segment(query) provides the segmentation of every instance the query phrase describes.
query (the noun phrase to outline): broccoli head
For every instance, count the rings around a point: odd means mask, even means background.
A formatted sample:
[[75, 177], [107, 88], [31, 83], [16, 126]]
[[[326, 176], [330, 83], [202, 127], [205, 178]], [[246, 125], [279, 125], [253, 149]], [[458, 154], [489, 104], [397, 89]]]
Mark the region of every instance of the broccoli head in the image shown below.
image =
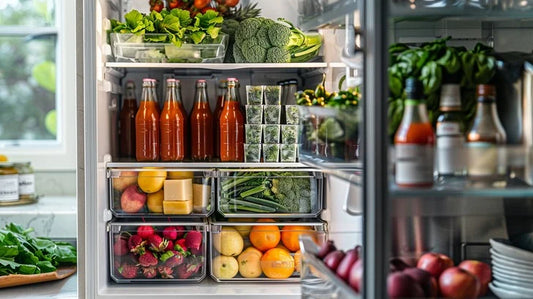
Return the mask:
[[262, 25], [263, 23], [260, 19], [256, 18], [248, 18], [240, 23], [240, 25], [237, 29], [235, 33], [235, 36], [238, 43], [243, 42], [248, 39], [255, 36], [257, 32]]
[[236, 63], [242, 63], [246, 62], [246, 61], [242, 53], [242, 51], [237, 44], [234, 44], [233, 47], [233, 56]]
[[265, 61], [266, 53], [267, 50], [259, 46], [256, 37], [251, 37], [253, 38], [248, 39], [243, 42], [242, 41], [241, 47], [242, 53], [246, 61], [246, 62], [253, 63], [260, 63]]
[[272, 47], [268, 35], [268, 27], [262, 26], [258, 31], [256, 35], [257, 42], [259, 46], [265, 49], [268, 49]]
[[290, 55], [289, 51], [283, 48], [277, 47], [272, 47], [267, 50], [265, 63], [285, 63], [290, 62], [291, 55]]
[[277, 22], [268, 27], [268, 35], [270, 42], [273, 46], [281, 47], [285, 47], [289, 42], [291, 35], [291, 28], [283, 24]]

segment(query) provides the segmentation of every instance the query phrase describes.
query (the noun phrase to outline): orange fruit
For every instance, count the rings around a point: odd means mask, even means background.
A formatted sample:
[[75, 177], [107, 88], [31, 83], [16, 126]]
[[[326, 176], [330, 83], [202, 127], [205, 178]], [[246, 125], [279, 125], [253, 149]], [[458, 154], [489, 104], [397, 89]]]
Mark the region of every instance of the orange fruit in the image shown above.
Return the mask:
[[301, 273], [301, 251], [299, 250], [295, 252], [294, 257], [295, 265], [295, 269], [296, 271]]
[[[253, 226], [249, 234], [249, 239], [253, 246], [259, 250], [264, 252], [277, 246], [280, 241], [281, 237], [279, 228], [275, 225], [264, 225], [260, 226]], [[260, 219], [256, 222], [276, 222], [270, 219]]]
[[263, 272], [266, 277], [274, 279], [286, 279], [290, 277], [293, 273], [295, 268], [294, 264], [294, 259], [288, 251], [280, 248], [273, 248], [264, 253], [261, 259], [261, 267]]
[[274, 248], [279, 248], [289, 251], [282, 243], [280, 243]]
[[299, 240], [299, 236], [302, 234], [307, 234], [312, 235], [313, 231], [310, 227], [306, 226], [284, 226], [281, 231], [281, 240], [284, 246], [292, 252], [294, 252], [300, 249]]

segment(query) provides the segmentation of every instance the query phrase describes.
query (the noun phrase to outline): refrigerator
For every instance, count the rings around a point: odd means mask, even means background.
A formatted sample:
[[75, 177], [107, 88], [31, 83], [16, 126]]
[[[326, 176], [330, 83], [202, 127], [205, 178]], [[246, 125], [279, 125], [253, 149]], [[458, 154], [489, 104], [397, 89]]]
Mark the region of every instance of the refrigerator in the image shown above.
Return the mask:
[[[479, 42], [494, 48], [495, 53], [515, 52], [530, 53], [533, 47], [532, 26], [533, 3], [529, 1], [395, 0], [373, 1], [339, 0], [257, 1], [267, 18], [285, 17], [305, 30], [320, 30], [324, 41], [320, 61], [294, 64], [140, 63], [116, 62], [107, 39], [108, 19], [120, 19], [133, 8], [147, 11], [147, 1], [136, 0], [78, 1], [83, 10], [77, 11], [84, 26], [78, 26], [78, 49], [83, 49], [83, 59], [78, 60], [78, 179], [79, 211], [78, 215], [79, 295], [88, 298], [160, 297], [223, 298], [301, 298], [387, 298], [387, 281], [390, 258], [401, 258], [412, 264], [426, 252], [438, 252], [448, 255], [456, 265], [468, 258], [492, 263], [490, 239], [507, 238], [532, 230], [530, 145], [531, 131], [531, 58], [523, 58], [523, 64], [509, 64], [509, 60], [496, 58], [496, 80], [487, 82], [506, 92], [497, 94], [498, 114], [511, 141], [502, 147], [507, 165], [507, 177], [505, 186], [435, 185], [431, 188], [399, 188], [394, 184], [395, 154], [389, 130], [391, 122], [388, 66], [392, 62], [387, 48], [394, 43], [403, 43], [411, 47], [421, 47], [425, 43], [450, 36], [447, 46], [472, 48]], [[206, 278], [199, 283], [118, 283], [112, 279], [110, 256], [112, 221], [118, 217], [112, 212], [111, 185], [116, 171], [146, 167], [161, 167], [176, 171], [214, 172], [218, 185], [221, 172], [239, 169], [275, 169], [303, 170], [315, 173], [321, 178], [323, 188], [322, 209], [316, 220], [324, 221], [325, 236], [335, 241], [339, 248], [348, 249], [357, 244], [362, 245], [361, 255], [364, 262], [362, 294], [357, 294], [311, 258], [303, 263], [318, 268], [322, 292], [312, 291], [313, 281], [305, 277], [301, 282], [235, 281], [216, 282], [211, 276], [208, 260]], [[338, 80], [345, 74], [350, 84], [360, 86], [362, 95], [360, 110], [343, 116], [344, 120], [357, 120], [358, 136], [349, 141], [357, 146], [357, 159], [335, 160], [314, 147], [296, 163], [153, 163], [122, 162], [117, 159], [117, 117], [126, 80], [137, 82], [137, 98], [140, 98], [140, 79], [152, 76], [159, 81], [158, 96], [161, 100], [164, 79], [174, 77], [182, 81], [185, 108], [191, 111], [194, 79], [207, 79], [211, 108], [215, 105], [216, 83], [222, 78], [237, 77], [243, 86], [250, 84], [274, 84], [283, 79], [297, 79], [299, 89], [314, 88], [322, 79], [322, 73], [326, 74], [326, 90], [336, 90]], [[139, 217], [123, 220], [130, 224], [138, 224], [144, 220]], [[303, 109], [299, 115], [320, 113]], [[185, 222], [191, 219], [175, 217], [171, 220]], [[241, 97], [245, 98], [245, 90], [241, 87]], [[207, 231], [208, 240], [214, 232]]]

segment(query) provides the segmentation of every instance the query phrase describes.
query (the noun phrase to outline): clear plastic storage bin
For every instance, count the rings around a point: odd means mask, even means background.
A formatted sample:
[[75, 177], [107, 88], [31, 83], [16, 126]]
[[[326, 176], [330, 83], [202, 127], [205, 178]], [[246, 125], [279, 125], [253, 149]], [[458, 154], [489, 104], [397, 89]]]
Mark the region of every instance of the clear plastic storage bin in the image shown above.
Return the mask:
[[325, 239], [325, 223], [319, 220], [284, 222], [276, 222], [270, 219], [248, 222], [226, 222], [214, 220], [210, 225], [211, 250], [210, 259], [210, 273], [213, 279], [218, 282], [255, 282], [259, 281], [270, 282], [300, 282], [301, 252], [299, 242], [300, 236], [305, 235], [320, 243]]
[[191, 217], [208, 216], [214, 211], [215, 191], [215, 172], [211, 169], [202, 170], [194, 169], [148, 168], [112, 168], [108, 170], [109, 177], [110, 211], [117, 217], [155, 217], [170, 216]]
[[110, 275], [111, 279], [117, 283], [160, 282], [176, 283], [183, 282], [198, 283], [206, 277], [207, 244], [207, 222], [147, 222], [129, 223], [115, 221], [108, 223]]
[[209, 43], [194, 44], [184, 43], [180, 48], [169, 42], [152, 42], [158, 40], [166, 41], [166, 34], [152, 34], [138, 35], [130, 33], [125, 34], [115, 33], [110, 33], [110, 39], [114, 57], [117, 62], [159, 62], [192, 63], [222, 63], [225, 55], [228, 41], [228, 36], [225, 34], [221, 34]]
[[304, 169], [294, 169], [250, 169], [220, 170], [218, 176], [218, 212], [225, 217], [257, 217], [290, 218], [315, 217], [322, 211], [323, 181], [323, 176], [321, 172]]

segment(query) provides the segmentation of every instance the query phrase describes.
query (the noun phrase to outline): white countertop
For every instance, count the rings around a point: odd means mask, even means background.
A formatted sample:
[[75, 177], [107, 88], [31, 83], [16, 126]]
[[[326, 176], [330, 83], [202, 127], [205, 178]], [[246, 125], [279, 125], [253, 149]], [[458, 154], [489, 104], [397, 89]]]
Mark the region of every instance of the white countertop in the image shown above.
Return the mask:
[[62, 280], [39, 283], [8, 288], [4, 289], [0, 289], [0, 298], [8, 298], [12, 299], [17, 298], [21, 298], [42, 299], [46, 298], [61, 299], [78, 298], [77, 293], [77, 275], [75, 274]]
[[76, 196], [42, 196], [37, 203], [17, 206], [0, 206], [0, 228], [11, 222], [18, 224], [24, 227], [33, 227], [36, 236], [55, 238], [62, 238], [75, 239], [77, 232], [76, 218], [77, 210]]

